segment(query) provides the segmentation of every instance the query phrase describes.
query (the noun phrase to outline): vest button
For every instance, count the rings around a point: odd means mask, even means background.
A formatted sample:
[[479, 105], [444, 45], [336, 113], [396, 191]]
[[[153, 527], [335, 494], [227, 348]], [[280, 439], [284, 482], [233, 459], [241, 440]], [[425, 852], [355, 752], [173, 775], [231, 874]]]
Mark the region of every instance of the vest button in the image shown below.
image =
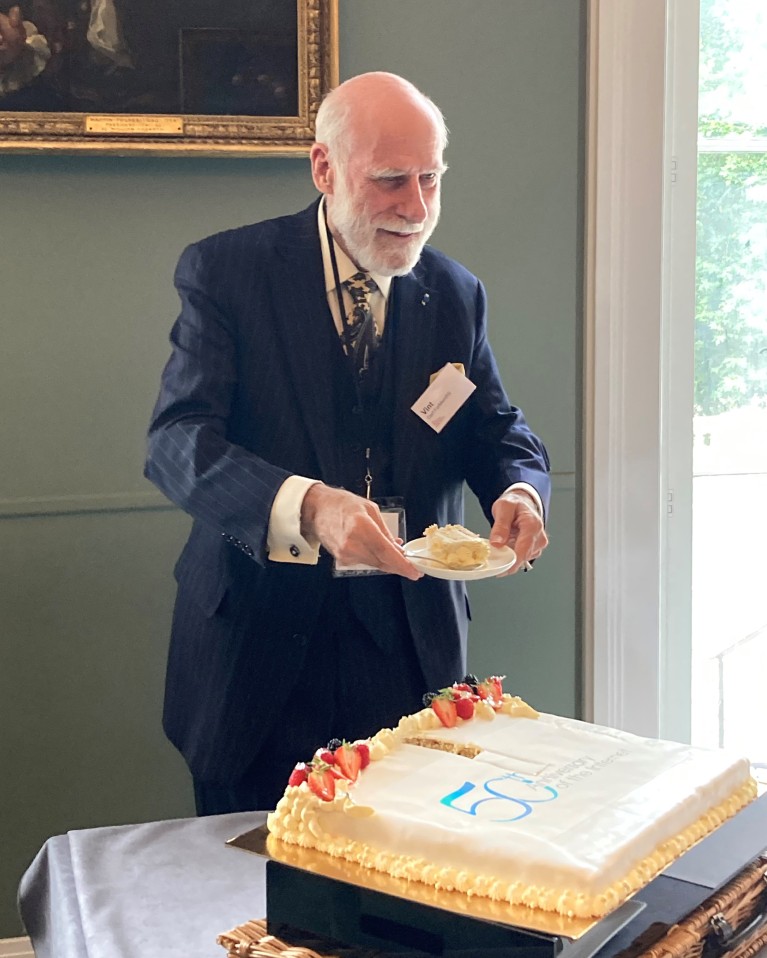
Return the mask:
[[299, 556], [300, 556], [300, 549], [294, 544], [295, 545], [291, 545], [289, 550], [291, 555], [295, 558]]

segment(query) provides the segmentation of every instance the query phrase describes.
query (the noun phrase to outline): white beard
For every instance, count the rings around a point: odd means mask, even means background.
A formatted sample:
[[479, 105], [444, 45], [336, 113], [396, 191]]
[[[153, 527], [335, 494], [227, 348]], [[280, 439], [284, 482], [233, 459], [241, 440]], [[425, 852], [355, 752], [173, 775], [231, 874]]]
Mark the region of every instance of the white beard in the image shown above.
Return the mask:
[[[333, 231], [337, 233], [346, 251], [357, 265], [369, 271], [385, 276], [405, 275], [417, 264], [423, 247], [436, 227], [440, 212], [439, 196], [424, 223], [412, 224], [401, 218], [384, 217], [372, 222], [363, 205], [356, 208], [344, 183], [332, 196], [327, 197], [328, 212]], [[407, 243], [393, 238], [388, 242], [385, 236], [377, 232], [378, 228], [398, 232], [412, 232], [412, 237]]]

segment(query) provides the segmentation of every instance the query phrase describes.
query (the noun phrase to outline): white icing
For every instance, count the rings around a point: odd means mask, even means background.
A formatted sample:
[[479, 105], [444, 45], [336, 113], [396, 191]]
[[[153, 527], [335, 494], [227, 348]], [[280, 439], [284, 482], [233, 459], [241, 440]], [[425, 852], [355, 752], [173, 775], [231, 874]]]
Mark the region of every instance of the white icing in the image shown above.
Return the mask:
[[[636, 737], [628, 733], [545, 714], [536, 719], [497, 713], [487, 720], [460, 722], [453, 729], [442, 728], [430, 708], [375, 736], [371, 746], [371, 761], [347, 796], [333, 803], [321, 803], [305, 786], [287, 791], [269, 825], [283, 840], [304, 844], [384, 871], [475, 894], [579, 914], [601, 914], [618, 904], [629, 892], [649, 880], [656, 871], [742, 805], [752, 796], [749, 763], [721, 752]], [[475, 759], [401, 742], [407, 736], [481, 748]], [[296, 821], [316, 819], [320, 821], [323, 839], [316, 841], [297, 829]], [[366, 810], [350, 814], [350, 803]]]

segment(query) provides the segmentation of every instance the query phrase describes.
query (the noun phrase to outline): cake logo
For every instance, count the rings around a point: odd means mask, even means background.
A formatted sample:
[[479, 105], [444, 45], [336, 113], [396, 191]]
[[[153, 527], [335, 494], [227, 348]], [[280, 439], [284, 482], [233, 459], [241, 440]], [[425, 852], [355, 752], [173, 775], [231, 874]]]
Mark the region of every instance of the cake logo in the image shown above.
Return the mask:
[[532, 779], [516, 773], [509, 773], [488, 779], [480, 784], [468, 781], [456, 790], [440, 799], [441, 804], [451, 809], [484, 820], [499, 823], [519, 821], [534, 812], [534, 806], [552, 801], [558, 797], [558, 791], [551, 786], [538, 783]]

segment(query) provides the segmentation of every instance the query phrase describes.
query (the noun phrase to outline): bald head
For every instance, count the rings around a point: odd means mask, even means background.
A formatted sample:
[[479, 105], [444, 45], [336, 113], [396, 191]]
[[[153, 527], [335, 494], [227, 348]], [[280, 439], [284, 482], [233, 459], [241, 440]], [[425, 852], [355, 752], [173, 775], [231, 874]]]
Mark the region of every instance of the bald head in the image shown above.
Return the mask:
[[418, 121], [432, 126], [441, 152], [447, 147], [448, 132], [442, 113], [436, 105], [410, 82], [395, 74], [383, 72], [370, 72], [350, 78], [328, 94], [319, 109], [316, 121], [316, 141], [325, 145], [334, 157], [341, 163], [354, 151], [356, 141], [382, 131], [391, 131], [405, 137]]

